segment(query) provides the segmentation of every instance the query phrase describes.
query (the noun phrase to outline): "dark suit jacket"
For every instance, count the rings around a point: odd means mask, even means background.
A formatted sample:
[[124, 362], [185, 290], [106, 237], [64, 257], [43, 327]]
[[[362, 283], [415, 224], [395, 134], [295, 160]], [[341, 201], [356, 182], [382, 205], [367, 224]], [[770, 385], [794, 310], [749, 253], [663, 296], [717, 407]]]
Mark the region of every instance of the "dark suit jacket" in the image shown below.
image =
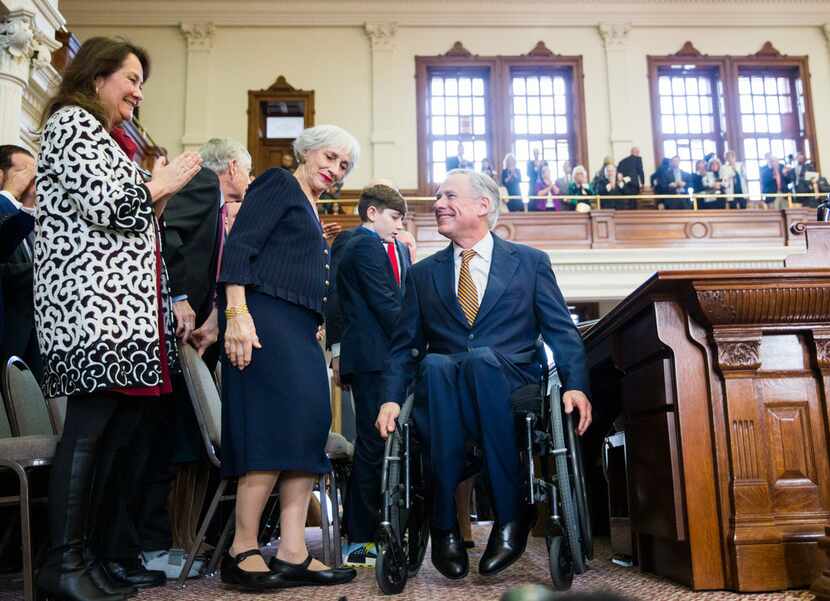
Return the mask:
[[196, 313], [196, 326], [200, 326], [208, 317], [213, 307], [218, 251], [218, 234], [221, 192], [217, 175], [209, 168], [202, 168], [186, 186], [170, 199], [164, 213], [163, 242], [163, 254], [170, 277], [171, 296], [187, 295], [189, 303]]
[[[400, 312], [403, 292], [396, 282], [386, 248], [379, 236], [364, 227], [357, 227], [353, 232], [340, 260], [337, 277], [337, 289], [344, 327], [341, 342], [340, 374], [346, 375], [357, 372], [382, 371], [389, 347]], [[409, 269], [408, 250], [402, 244], [396, 243], [402, 283]]]
[[638, 194], [642, 186], [645, 182], [645, 177], [643, 167], [642, 157], [631, 155], [621, 160], [618, 165], [617, 170], [625, 176], [631, 178], [624, 188], [624, 194]]
[[[0, 357], [4, 362], [10, 355], [18, 355], [28, 362], [39, 376], [40, 373], [39, 361], [27, 353], [28, 349], [36, 354], [37, 344], [34, 316], [33, 272], [32, 249], [27, 247], [25, 242], [20, 241], [0, 265], [0, 275], [2, 294], [2, 320], [5, 324], [0, 351]], [[33, 219], [27, 215], [28, 219], [18, 216], [27, 214], [17, 209], [8, 199], [0, 195], [0, 213], [12, 222], [12, 227], [21, 220], [25, 229], [27, 223], [33, 224]], [[5, 242], [3, 246], [12, 246]]]
[[[34, 227], [34, 218], [25, 212], [17, 211], [13, 213], [0, 211], [0, 269], [5, 269], [5, 264], [15, 252]], [[8, 322], [6, 314], [3, 290], [3, 277], [0, 277], [0, 323], [0, 343], [2, 343], [4, 332], [4, 324]]]
[[358, 228], [341, 231], [332, 243], [331, 248], [330, 278], [331, 284], [329, 291], [329, 299], [326, 304], [325, 313], [326, 347], [330, 349], [333, 344], [341, 343], [343, 327], [343, 320], [337, 284], [337, 277], [340, 262], [344, 254], [344, 250], [351, 237]]
[[395, 332], [384, 378], [387, 400], [402, 403], [413, 378], [417, 362], [428, 353], [451, 354], [465, 352], [477, 347], [488, 347], [519, 368], [530, 365], [536, 356], [536, 344], [540, 335], [552, 349], [564, 390], [577, 389], [589, 394], [584, 347], [555, 279], [547, 253], [530, 247], [505, 241], [494, 235], [494, 247], [488, 283], [475, 323], [470, 328], [456, 296], [452, 245], [414, 265], [408, 275], [403, 308]]
[[788, 188], [788, 184], [792, 181], [792, 172], [785, 175], [783, 172], [783, 167], [780, 163], [777, 167], [780, 174], [781, 185], [780, 189], [776, 184], [773, 169], [766, 165], [762, 166], [760, 170], [761, 186], [761, 191], [765, 194], [769, 193], [771, 194], [787, 192]]
[[795, 169], [791, 170], [792, 178], [791, 177], [793, 192], [798, 193], [806, 193], [813, 192], [813, 188], [811, 182], [804, 177], [807, 172], [816, 172], [817, 170], [811, 161], [805, 161], [800, 167], [798, 176], [795, 175]]

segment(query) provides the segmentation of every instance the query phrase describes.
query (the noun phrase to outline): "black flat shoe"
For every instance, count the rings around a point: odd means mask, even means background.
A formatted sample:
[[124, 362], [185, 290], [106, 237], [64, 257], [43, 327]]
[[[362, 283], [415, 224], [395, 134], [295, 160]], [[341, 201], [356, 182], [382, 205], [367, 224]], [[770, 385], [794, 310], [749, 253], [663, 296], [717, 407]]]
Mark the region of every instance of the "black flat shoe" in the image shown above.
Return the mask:
[[431, 529], [432, 551], [432, 563], [443, 576], [450, 579], [461, 579], [467, 576], [469, 569], [468, 555], [462, 538], [457, 529], [445, 531], [436, 529]]
[[274, 573], [279, 574], [285, 579], [297, 586], [319, 586], [344, 584], [354, 579], [357, 574], [356, 569], [344, 567], [317, 571], [308, 569], [312, 559], [311, 554], [301, 564], [293, 564], [274, 557], [269, 561], [269, 567]]
[[167, 580], [165, 572], [147, 570], [139, 559], [127, 561], [101, 561], [102, 565], [110, 577], [110, 581], [117, 586], [124, 587], [131, 587], [138, 589], [157, 587], [166, 585]]
[[240, 563], [250, 557], [257, 555], [262, 556], [260, 549], [251, 549], [232, 557], [227, 552], [223, 558], [220, 568], [220, 576], [222, 582], [244, 590], [253, 591], [261, 591], [295, 586], [286, 581], [281, 574], [277, 574], [271, 571], [263, 572], [246, 571], [239, 567]]

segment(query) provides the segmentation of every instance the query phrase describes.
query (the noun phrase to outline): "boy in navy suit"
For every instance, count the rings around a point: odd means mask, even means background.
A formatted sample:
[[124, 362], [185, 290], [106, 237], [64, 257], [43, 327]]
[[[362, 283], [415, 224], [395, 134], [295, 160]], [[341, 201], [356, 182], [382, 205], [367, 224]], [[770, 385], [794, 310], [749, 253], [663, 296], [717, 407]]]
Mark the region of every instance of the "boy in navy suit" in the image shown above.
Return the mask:
[[363, 190], [357, 207], [363, 225], [354, 230], [340, 257], [336, 283], [343, 322], [343, 330], [340, 345], [340, 381], [351, 387], [355, 408], [357, 436], [353, 469], [345, 501], [345, 526], [350, 543], [345, 552], [346, 565], [373, 566], [376, 555], [374, 541], [379, 519], [381, 471], [385, 443], [373, 425], [379, 409], [384, 402], [382, 374], [390, 343], [401, 308], [403, 282], [409, 267], [409, 254], [406, 247], [396, 241], [396, 236], [403, 228], [402, 221], [406, 211], [406, 202], [398, 191], [386, 185], [374, 185]]

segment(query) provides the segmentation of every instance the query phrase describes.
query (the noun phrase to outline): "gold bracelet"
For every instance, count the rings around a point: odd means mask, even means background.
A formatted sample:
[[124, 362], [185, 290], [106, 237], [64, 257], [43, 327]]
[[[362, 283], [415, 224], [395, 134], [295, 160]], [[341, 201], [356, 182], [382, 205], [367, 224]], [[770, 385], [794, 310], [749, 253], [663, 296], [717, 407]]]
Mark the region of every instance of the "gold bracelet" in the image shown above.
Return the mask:
[[246, 304], [241, 305], [236, 307], [226, 307], [225, 313], [226, 319], [231, 319], [240, 315], [249, 314], [248, 308]]

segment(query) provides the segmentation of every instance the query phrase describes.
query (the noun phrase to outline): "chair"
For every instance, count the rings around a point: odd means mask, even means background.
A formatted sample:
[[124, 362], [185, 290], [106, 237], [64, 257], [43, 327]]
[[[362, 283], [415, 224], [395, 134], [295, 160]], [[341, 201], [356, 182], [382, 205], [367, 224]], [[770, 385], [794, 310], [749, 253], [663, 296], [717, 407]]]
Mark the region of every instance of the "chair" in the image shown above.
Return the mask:
[[4, 407], [0, 407], [0, 429], [4, 422], [8, 423], [11, 437], [0, 438], [0, 467], [9, 469], [17, 475], [20, 489], [19, 495], [0, 497], [0, 505], [20, 505], [23, 555], [24, 601], [35, 600], [33, 573], [31, 527], [30, 520], [32, 500], [30, 496], [28, 472], [35, 468], [50, 465], [59, 439], [53, 434], [45, 401], [38, 385], [25, 363], [17, 357], [11, 357], [7, 362], [4, 375]]
[[[196, 351], [189, 345], [180, 345], [179, 354], [184, 378], [209, 460], [216, 468], [221, 469], [221, 461], [217, 453], [221, 443], [221, 398], [212, 374]], [[335, 566], [340, 561], [340, 535], [335, 471], [320, 476], [321, 508], [323, 516], [328, 516], [328, 500], [326, 494], [326, 479], [332, 491], [334, 542], [329, 531], [329, 519], [322, 519], [324, 561], [331, 561], [326, 557], [336, 553]], [[220, 502], [235, 499], [235, 494], [225, 495], [230, 479], [222, 479], [209, 505], [198, 531], [196, 538], [177, 581], [178, 586], [183, 587], [207, 530]], [[228, 543], [234, 520], [232, 512], [225, 525], [206, 569], [207, 574], [214, 574], [222, 552]], [[350, 445], [342, 436], [331, 434], [325, 450], [335, 462], [346, 460], [350, 457], [349, 449]]]

